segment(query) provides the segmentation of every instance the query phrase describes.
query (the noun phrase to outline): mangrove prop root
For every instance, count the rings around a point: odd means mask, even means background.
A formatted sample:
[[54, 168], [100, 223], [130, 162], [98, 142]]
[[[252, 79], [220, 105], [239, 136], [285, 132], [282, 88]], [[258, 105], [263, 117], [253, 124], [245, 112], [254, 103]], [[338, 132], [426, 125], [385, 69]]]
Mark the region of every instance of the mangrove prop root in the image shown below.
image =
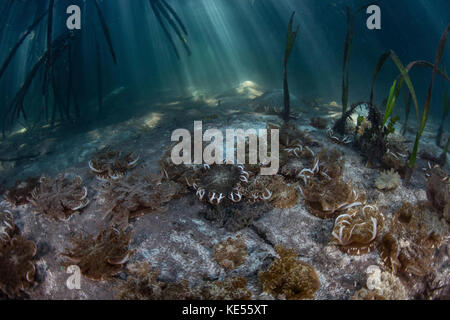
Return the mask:
[[284, 94], [284, 113], [283, 117], [285, 122], [288, 122], [290, 118], [290, 97], [288, 84], [287, 73], [287, 64], [296, 40], [297, 35], [299, 30], [299, 25], [294, 32], [293, 29], [293, 22], [295, 11], [294, 11], [290, 18], [288, 29], [286, 45], [284, 56], [283, 68], [284, 72], [284, 80], [283, 84]]

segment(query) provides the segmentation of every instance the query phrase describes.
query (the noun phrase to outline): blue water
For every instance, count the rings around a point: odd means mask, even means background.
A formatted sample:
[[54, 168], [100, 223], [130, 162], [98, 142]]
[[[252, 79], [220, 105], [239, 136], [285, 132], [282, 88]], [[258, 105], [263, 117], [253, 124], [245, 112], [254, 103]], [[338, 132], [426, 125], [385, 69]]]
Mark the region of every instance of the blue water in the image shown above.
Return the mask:
[[[103, 95], [121, 87], [134, 89], [133, 99], [149, 94], [164, 95], [164, 91], [187, 97], [198, 92], [220, 92], [236, 86], [243, 81], [252, 81], [265, 88], [282, 88], [282, 61], [288, 20], [292, 11], [296, 11], [295, 24], [300, 24], [300, 31], [288, 66], [289, 78], [292, 93], [300, 97], [323, 98], [327, 101], [341, 101], [341, 88], [343, 43], [346, 31], [345, 4], [354, 10], [367, 2], [363, 1], [293, 0], [168, 0], [185, 24], [189, 33], [187, 39], [193, 54], [188, 58], [178, 39], [174, 39], [182, 59], [177, 59], [147, 0], [111, 0], [99, 2], [111, 35], [118, 62], [114, 66], [102, 31], [100, 22], [92, 1], [58, 0], [55, 7], [53, 39], [65, 32], [66, 8], [70, 3], [82, 6], [82, 19], [81, 40], [73, 43], [73, 82], [82, 114], [89, 116], [91, 110], [86, 106], [97, 98], [97, 58], [93, 36], [99, 39]], [[363, 11], [356, 16], [354, 39], [350, 64], [350, 102], [368, 99], [372, 74], [378, 57], [389, 49], [395, 50], [404, 64], [414, 60], [426, 60], [433, 63], [439, 38], [450, 20], [450, 2], [446, 0], [380, 1], [382, 30], [367, 30], [366, 25], [367, 14]], [[0, 81], [0, 111], [4, 113], [32, 66], [45, 50], [47, 23], [45, 18], [22, 45]], [[9, 12], [5, 9], [10, 1], [1, 0], [0, 61], [4, 61], [10, 49], [26, 28], [49, 5], [47, 0], [15, 1]], [[375, 102], [380, 106], [398, 72], [393, 63], [389, 61], [377, 80]], [[423, 105], [431, 74], [429, 69], [418, 69], [410, 73], [419, 97], [419, 104]], [[33, 111], [42, 104], [42, 74], [34, 80], [26, 99], [26, 108]], [[438, 79], [434, 91], [432, 112], [436, 118], [441, 114], [442, 80]], [[58, 68], [60, 82], [67, 80], [62, 62]], [[447, 49], [442, 61], [450, 66], [450, 54]]]

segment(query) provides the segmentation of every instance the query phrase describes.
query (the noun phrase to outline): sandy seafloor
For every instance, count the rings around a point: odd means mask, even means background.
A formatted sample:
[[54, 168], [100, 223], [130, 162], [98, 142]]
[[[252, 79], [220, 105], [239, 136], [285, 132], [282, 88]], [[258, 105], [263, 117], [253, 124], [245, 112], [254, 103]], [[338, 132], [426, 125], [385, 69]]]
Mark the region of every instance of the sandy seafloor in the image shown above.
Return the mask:
[[[280, 117], [255, 112], [251, 104], [255, 89], [232, 90], [220, 98], [220, 107], [216, 98], [208, 99], [207, 95], [184, 99], [164, 93], [157, 97], [143, 99], [134, 106], [127, 105], [127, 89], [121, 89], [111, 94], [105, 101], [108, 111], [103, 120], [82, 126], [74, 125], [64, 131], [57, 128], [15, 134], [0, 144], [1, 159], [31, 155], [30, 159], [0, 162], [0, 181], [4, 192], [14, 181], [43, 174], [54, 176], [60, 172], [80, 174], [89, 191], [90, 203], [81, 213], [74, 216], [67, 222], [58, 223], [35, 214], [29, 206], [12, 207], [4, 200], [0, 208], [11, 210], [23, 235], [37, 244], [37, 284], [29, 293], [30, 299], [114, 299], [115, 288], [124, 281], [124, 272], [108, 282], [95, 282], [82, 278], [81, 290], [70, 290], [65, 286], [68, 275], [60, 265], [58, 254], [70, 245], [70, 235], [79, 233], [96, 234], [98, 226], [102, 224], [98, 191], [101, 183], [89, 172], [88, 161], [95, 152], [108, 145], [120, 150], [132, 150], [139, 154], [141, 160], [138, 169], [159, 173], [158, 161], [169, 144], [172, 131], [178, 128], [193, 129], [193, 120], [203, 120], [203, 129], [212, 128], [265, 128], [266, 122], [281, 123]], [[132, 221], [133, 239], [130, 246], [137, 251], [129, 262], [150, 261], [153, 267], [162, 269], [161, 280], [178, 281], [185, 279], [194, 284], [200, 281], [222, 279], [229, 276], [245, 276], [254, 299], [272, 299], [271, 295], [263, 294], [257, 280], [257, 272], [268, 267], [275, 256], [274, 246], [278, 244], [295, 249], [301, 260], [310, 263], [315, 269], [320, 279], [321, 285], [314, 299], [350, 299], [355, 292], [366, 284], [366, 269], [372, 265], [384, 266], [377, 251], [361, 256], [349, 256], [330, 243], [334, 219], [322, 220], [308, 213], [301, 196], [296, 206], [289, 209], [271, 209], [249, 227], [233, 233], [214, 225], [200, 214], [204, 206], [192, 193], [171, 202], [166, 213], [149, 214]], [[426, 161], [419, 159], [410, 187], [400, 185], [395, 191], [383, 192], [375, 189], [374, 182], [380, 171], [366, 167], [359, 153], [350, 147], [332, 144], [327, 137], [326, 130], [319, 130], [309, 125], [311, 117], [320, 115], [330, 120], [339, 117], [341, 107], [320, 98], [314, 106], [293, 98], [293, 111], [300, 115], [294, 122], [299, 128], [308, 132], [325, 147], [339, 148], [345, 158], [344, 180], [352, 180], [355, 187], [366, 192], [367, 199], [376, 204], [388, 219], [403, 201], [415, 202], [426, 199], [425, 177], [421, 168], [426, 166]], [[433, 293], [436, 297], [448, 294], [450, 284], [449, 267], [449, 246], [446, 240], [436, 253], [432, 273], [422, 278], [405, 274], [399, 275], [409, 299], [421, 298], [424, 291], [430, 287], [441, 288]], [[244, 264], [227, 273], [214, 259], [213, 248], [216, 243], [236, 234], [244, 235], [249, 254]], [[429, 121], [422, 140], [421, 149], [438, 156], [443, 151], [434, 144], [436, 125]], [[410, 130], [405, 138], [413, 143], [414, 130]], [[131, 107], [140, 111], [130, 114]], [[415, 126], [413, 115], [409, 126]]]

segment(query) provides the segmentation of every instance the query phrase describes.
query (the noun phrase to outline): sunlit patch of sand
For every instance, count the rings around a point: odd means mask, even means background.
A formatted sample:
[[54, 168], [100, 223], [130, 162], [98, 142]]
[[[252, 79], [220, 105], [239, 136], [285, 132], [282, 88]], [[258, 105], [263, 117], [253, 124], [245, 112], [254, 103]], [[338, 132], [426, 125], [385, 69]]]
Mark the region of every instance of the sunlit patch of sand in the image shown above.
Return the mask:
[[336, 101], [331, 101], [329, 104], [330, 107], [337, 107], [341, 108], [341, 104], [340, 106]]
[[94, 129], [96, 130], [93, 130], [89, 132], [88, 131], [88, 135], [91, 141], [96, 141], [100, 139], [101, 137], [100, 131], [98, 129]]
[[245, 81], [241, 83], [240, 83], [238, 87], [236, 88], [236, 92], [240, 95], [247, 95], [249, 99], [254, 99], [262, 95], [263, 93], [259, 88], [257, 84], [252, 81]]
[[208, 97], [207, 95], [197, 90], [193, 90], [192, 93], [192, 101], [196, 102], [200, 102], [206, 104], [206, 105], [211, 107], [215, 107], [219, 106], [219, 101], [216, 99]]
[[144, 124], [146, 128], [151, 129], [152, 129], [158, 126], [158, 125], [161, 121], [163, 117], [163, 114], [159, 112], [151, 112], [151, 113], [147, 115], [144, 119]]
[[327, 114], [331, 117], [330, 118], [336, 119], [334, 118], [340, 118], [342, 114], [342, 112], [340, 111], [338, 112], [330, 112]]
[[176, 107], [174, 106], [180, 107], [177, 109], [182, 109], [183, 107], [183, 105], [181, 105], [181, 101], [175, 101], [171, 102], [168, 102], [170, 103], [164, 102], [160, 102], [152, 104], [157, 107]]
[[218, 107], [219, 105], [219, 104], [218, 100], [210, 98], [208, 99], [203, 100], [203, 102], [207, 105], [211, 107]]
[[28, 131], [27, 128], [23, 128], [19, 129], [11, 133], [11, 137], [18, 135], [24, 134]]

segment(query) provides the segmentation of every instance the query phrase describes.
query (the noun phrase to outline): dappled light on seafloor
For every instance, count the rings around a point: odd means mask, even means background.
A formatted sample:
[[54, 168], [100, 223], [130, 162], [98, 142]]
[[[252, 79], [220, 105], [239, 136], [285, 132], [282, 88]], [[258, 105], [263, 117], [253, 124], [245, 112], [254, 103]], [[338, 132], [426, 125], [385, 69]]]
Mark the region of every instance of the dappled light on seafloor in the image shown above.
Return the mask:
[[152, 129], [158, 126], [158, 125], [161, 121], [163, 117], [163, 114], [159, 112], [153, 112], [149, 114], [144, 118], [144, 124], [146, 129]]
[[236, 92], [240, 95], [247, 95], [249, 99], [253, 99], [258, 97], [262, 95], [263, 93], [260, 89], [258, 85], [252, 81], [245, 81], [241, 83], [240, 83], [236, 90]]

